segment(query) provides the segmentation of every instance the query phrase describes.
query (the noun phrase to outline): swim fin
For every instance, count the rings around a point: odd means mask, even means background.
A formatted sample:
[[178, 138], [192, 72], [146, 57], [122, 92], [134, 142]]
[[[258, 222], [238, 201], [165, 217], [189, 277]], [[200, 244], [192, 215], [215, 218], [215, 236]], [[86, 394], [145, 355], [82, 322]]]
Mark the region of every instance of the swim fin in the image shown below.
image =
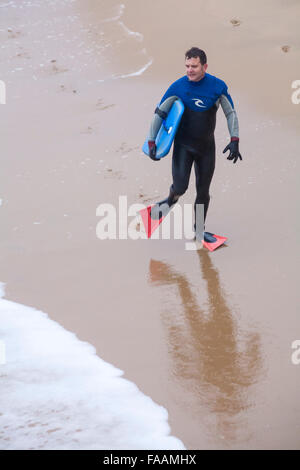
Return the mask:
[[[168, 214], [177, 200], [170, 205], [168, 202], [170, 198], [167, 198], [155, 204], [149, 206], [139, 212], [146, 232], [147, 238], [151, 238], [152, 234], [161, 223]], [[226, 242], [227, 238], [208, 232], [204, 232], [204, 236], [201, 241], [204, 247], [206, 247], [209, 251], [213, 251], [220, 246]]]
[[174, 204], [168, 205], [168, 197], [166, 199], [155, 204], [151, 205], [146, 208], [139, 211], [142, 221], [144, 225], [147, 237], [150, 238], [155, 230], [161, 223], [168, 214]]
[[227, 239], [227, 237], [223, 237], [209, 232], [204, 232], [204, 236], [202, 240], [202, 242], [203, 246], [207, 248], [208, 250], [212, 252], [213, 251], [217, 248], [223, 244], [224, 244]]

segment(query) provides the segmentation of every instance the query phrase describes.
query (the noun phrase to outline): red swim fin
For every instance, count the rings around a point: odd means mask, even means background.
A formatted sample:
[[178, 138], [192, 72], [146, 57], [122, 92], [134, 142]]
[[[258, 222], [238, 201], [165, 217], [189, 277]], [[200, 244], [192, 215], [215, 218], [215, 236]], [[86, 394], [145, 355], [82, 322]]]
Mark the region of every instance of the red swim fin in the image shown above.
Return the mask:
[[151, 216], [151, 209], [156, 205], [154, 204], [153, 204], [144, 209], [140, 210], [139, 212], [141, 216], [145, 229], [147, 237], [148, 238], [150, 238], [152, 234], [160, 224], [164, 218], [164, 216], [163, 216], [159, 219], [152, 219]]
[[207, 248], [208, 250], [212, 252], [213, 251], [226, 242], [227, 238], [228, 237], [223, 237], [218, 235], [206, 232], [206, 233], [210, 236], [206, 238], [211, 238], [211, 241], [208, 241], [202, 240], [203, 246]]
[[145, 228], [146, 233], [148, 238], [150, 238], [156, 229], [161, 223], [168, 214], [172, 208], [173, 204], [169, 205], [167, 198], [157, 203], [152, 205], [151, 205], [146, 208], [139, 211]]

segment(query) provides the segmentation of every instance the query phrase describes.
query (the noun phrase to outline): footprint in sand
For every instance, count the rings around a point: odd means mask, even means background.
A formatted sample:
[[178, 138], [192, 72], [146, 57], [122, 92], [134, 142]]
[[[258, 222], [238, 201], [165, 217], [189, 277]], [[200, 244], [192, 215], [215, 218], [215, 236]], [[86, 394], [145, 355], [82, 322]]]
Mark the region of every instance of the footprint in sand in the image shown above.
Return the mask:
[[122, 142], [120, 146], [116, 151], [116, 153], [121, 152], [123, 155], [133, 151], [139, 149], [139, 146], [130, 147], [126, 142]]
[[144, 204], [153, 203], [155, 203], [152, 201], [157, 201], [158, 198], [159, 200], [159, 195], [157, 194], [154, 196], [150, 197], [145, 194], [142, 192], [141, 191], [138, 195], [138, 199], [141, 199]]
[[102, 99], [98, 99], [97, 103], [96, 104], [96, 108], [99, 110], [105, 110], [107, 109], [115, 106], [115, 104], [110, 104], [106, 105], [104, 104]]
[[51, 75], [67, 72], [68, 70], [68, 69], [61, 66], [57, 65], [57, 61], [56, 59], [52, 59], [50, 62], [51, 65], [46, 68], [45, 69], [46, 72]]
[[22, 33], [19, 31], [14, 31], [10, 28], [7, 29], [7, 30], [9, 34], [8, 35], [9, 38], [12, 39], [17, 37], [21, 35]]
[[25, 51], [21, 51], [15, 55], [17, 56], [15, 57], [29, 59], [32, 57]]
[[132, 222], [128, 227], [128, 233], [130, 238], [135, 239], [147, 239], [147, 237], [144, 225], [141, 218], [140, 214], [137, 214], [135, 218]]
[[93, 128], [91, 126], [87, 126], [87, 128], [85, 130], [81, 131], [81, 134], [92, 134], [93, 132]]
[[77, 90], [76, 89], [68, 90], [67, 89], [65, 85], [61, 84], [60, 87], [59, 85], [60, 91], [65, 91], [63, 92], [69, 91], [73, 93], [73, 94], [77, 94]]
[[235, 19], [231, 19], [230, 21], [233, 26], [235, 26], [235, 27], [240, 25], [241, 24], [241, 20], [234, 18]]
[[109, 173], [104, 176], [105, 179], [118, 179], [118, 180], [122, 179], [126, 179], [126, 176], [120, 171], [114, 171], [110, 168], [106, 168], [107, 173]]

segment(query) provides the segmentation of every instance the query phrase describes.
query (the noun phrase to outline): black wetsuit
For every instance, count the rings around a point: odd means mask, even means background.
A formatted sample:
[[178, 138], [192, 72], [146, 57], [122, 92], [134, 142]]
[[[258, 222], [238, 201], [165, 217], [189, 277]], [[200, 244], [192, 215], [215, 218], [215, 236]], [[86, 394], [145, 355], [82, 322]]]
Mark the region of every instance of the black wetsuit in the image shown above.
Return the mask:
[[190, 81], [186, 75], [172, 84], [161, 100], [161, 105], [168, 98], [177, 96], [182, 100], [185, 106], [185, 110], [175, 138], [172, 162], [172, 170], [173, 182], [171, 186], [168, 201], [170, 205], [178, 200], [179, 196], [185, 193], [188, 187], [191, 169], [194, 162], [197, 194], [195, 204], [204, 204], [204, 219], [206, 216], [210, 200], [209, 189], [215, 166], [215, 145], [214, 134], [216, 123], [216, 113], [220, 104], [226, 116], [229, 130], [231, 137], [238, 137], [238, 122], [232, 99], [228, 93], [226, 84], [221, 80], [207, 73], [199, 82]]
[[[204, 112], [198, 113], [186, 108], [177, 134], [175, 139], [172, 162], [172, 169], [173, 183], [170, 189], [170, 196], [183, 195], [188, 188], [191, 170], [194, 162], [194, 166], [196, 181], [196, 189], [197, 193], [196, 197], [195, 204], [204, 204], [204, 220], [206, 216], [210, 199], [209, 190], [215, 167], [215, 146], [214, 133], [216, 118], [216, 106]], [[195, 138], [195, 127], [197, 131], [197, 136], [203, 136]], [[203, 132], [198, 131], [203, 130]]]

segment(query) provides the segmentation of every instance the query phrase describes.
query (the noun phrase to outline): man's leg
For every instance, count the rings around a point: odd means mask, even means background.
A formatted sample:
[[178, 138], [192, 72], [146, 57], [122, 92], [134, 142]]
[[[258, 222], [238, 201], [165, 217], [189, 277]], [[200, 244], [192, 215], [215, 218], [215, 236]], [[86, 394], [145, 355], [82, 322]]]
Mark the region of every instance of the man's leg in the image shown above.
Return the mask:
[[172, 160], [172, 168], [173, 184], [171, 185], [168, 197], [156, 204], [151, 211], [151, 219], [159, 219], [167, 214], [172, 206], [177, 202], [180, 196], [184, 194], [188, 187], [191, 170], [194, 159], [193, 151], [188, 147], [175, 143], [174, 146]]
[[211, 141], [204, 142], [198, 155], [195, 159], [195, 164], [196, 186], [197, 194], [195, 202], [195, 217], [196, 215], [196, 204], [204, 204], [204, 221], [205, 221], [207, 214], [210, 198], [209, 189], [214, 172], [215, 166], [215, 144], [214, 140], [209, 140]]
[[179, 198], [179, 197], [185, 193], [188, 187], [192, 165], [194, 161], [194, 155], [192, 151], [189, 147], [182, 145], [178, 143], [174, 143], [174, 147], [172, 161], [172, 170], [173, 182], [170, 188], [170, 192], [168, 198], [168, 204], [171, 205], [175, 203]]

